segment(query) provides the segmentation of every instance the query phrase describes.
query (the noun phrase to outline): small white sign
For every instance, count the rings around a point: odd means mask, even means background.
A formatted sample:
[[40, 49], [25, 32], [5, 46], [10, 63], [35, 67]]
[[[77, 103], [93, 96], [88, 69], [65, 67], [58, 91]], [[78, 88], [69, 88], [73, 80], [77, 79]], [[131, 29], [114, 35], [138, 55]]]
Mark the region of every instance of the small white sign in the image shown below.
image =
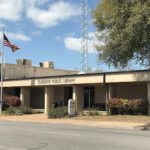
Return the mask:
[[74, 116], [75, 114], [76, 109], [76, 105], [75, 100], [71, 99], [69, 99], [68, 102], [68, 113], [70, 116]]

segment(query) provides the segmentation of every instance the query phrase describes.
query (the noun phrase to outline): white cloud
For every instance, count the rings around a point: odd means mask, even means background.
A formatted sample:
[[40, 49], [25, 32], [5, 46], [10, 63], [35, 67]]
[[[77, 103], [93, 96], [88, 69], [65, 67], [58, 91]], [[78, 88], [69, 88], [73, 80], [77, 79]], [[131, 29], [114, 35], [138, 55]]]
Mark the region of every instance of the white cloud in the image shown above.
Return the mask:
[[30, 33], [33, 35], [41, 35], [43, 33], [40, 31], [34, 31]]
[[5, 20], [15, 21], [20, 19], [21, 13], [23, 9], [23, 0], [0, 0], [0, 19], [7, 19]]
[[23, 11], [28, 18], [32, 20], [32, 22], [36, 24], [36, 26], [44, 28], [53, 26], [57, 25], [61, 22], [71, 18], [74, 16], [76, 16], [80, 15], [80, 5], [75, 4], [70, 2], [66, 2], [65, 0], [50, 2], [50, 0], [0, 0], [0, 19], [2, 19], [10, 21], [17, 21], [22, 18]]
[[17, 41], [30, 41], [31, 40], [30, 37], [27, 36], [21, 33], [7, 33], [7, 34], [9, 38], [14, 40]]
[[[31, 40], [30, 37], [27, 36], [21, 33], [15, 33], [5, 32], [5, 33], [8, 38], [9, 39], [15, 41], [30, 41]], [[0, 32], [1, 37], [0, 38], [1, 40], [2, 38], [2, 32]]]
[[65, 43], [65, 47], [69, 49], [74, 50], [80, 51], [81, 47], [81, 39], [80, 38], [68, 37], [67, 38], [66, 37], [64, 41]]
[[27, 12], [27, 17], [31, 19], [37, 26], [44, 28], [53, 26], [57, 25], [61, 22], [71, 18], [71, 17], [75, 16], [80, 15], [80, 6], [75, 5], [68, 2], [62, 1], [56, 2], [50, 5], [49, 6], [47, 10], [36, 7], [36, 4], [37, 0], [32, 0], [27, 3], [27, 8], [26, 14]]
[[[71, 50], [73, 50], [80, 51], [81, 49], [81, 45], [82, 47], [81, 42], [81, 38], [69, 37], [67, 37], [64, 39], [65, 47]], [[94, 32], [90, 32], [89, 34], [88, 47], [88, 52], [91, 53], [96, 52], [96, 50], [94, 46], [96, 44], [104, 45], [104, 43], [102, 42], [97, 41], [96, 36], [95, 38], [95, 33]]]

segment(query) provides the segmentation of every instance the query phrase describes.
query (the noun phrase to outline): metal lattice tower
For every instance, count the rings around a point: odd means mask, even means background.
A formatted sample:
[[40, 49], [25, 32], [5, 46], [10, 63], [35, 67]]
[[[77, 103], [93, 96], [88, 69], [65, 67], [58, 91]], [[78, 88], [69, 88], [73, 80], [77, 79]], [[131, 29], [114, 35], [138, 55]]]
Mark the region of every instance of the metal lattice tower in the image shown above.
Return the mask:
[[89, 71], [88, 70], [88, 0], [81, 0], [81, 7], [82, 11], [81, 20], [81, 44], [80, 59], [80, 71], [85, 72]]

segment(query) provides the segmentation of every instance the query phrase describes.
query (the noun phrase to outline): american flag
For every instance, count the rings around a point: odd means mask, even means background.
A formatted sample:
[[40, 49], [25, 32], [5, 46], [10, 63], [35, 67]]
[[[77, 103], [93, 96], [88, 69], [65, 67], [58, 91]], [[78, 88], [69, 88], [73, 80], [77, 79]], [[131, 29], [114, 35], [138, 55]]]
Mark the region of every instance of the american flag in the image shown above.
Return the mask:
[[11, 48], [13, 52], [14, 52], [19, 49], [21, 49], [19, 47], [13, 44], [11, 44], [5, 34], [4, 35], [4, 40], [3, 45]]

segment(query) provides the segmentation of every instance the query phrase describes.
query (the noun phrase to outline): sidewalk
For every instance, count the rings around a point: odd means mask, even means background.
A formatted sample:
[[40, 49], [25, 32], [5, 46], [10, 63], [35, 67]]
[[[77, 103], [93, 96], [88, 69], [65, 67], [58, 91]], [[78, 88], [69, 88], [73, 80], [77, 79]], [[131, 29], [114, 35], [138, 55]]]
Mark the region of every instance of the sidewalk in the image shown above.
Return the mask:
[[8, 121], [25, 122], [43, 123], [51, 123], [68, 124], [75, 125], [90, 126], [94, 127], [109, 128], [113, 128], [128, 129], [145, 130], [150, 130], [150, 124], [146, 123], [130, 122], [117, 121], [113, 120], [114, 121], [98, 120], [83, 120], [77, 117], [73, 118], [54, 119], [47, 119], [46, 115], [44, 114], [32, 114], [32, 115], [14, 116], [8, 116], [4, 115], [0, 116], [0, 121]]

